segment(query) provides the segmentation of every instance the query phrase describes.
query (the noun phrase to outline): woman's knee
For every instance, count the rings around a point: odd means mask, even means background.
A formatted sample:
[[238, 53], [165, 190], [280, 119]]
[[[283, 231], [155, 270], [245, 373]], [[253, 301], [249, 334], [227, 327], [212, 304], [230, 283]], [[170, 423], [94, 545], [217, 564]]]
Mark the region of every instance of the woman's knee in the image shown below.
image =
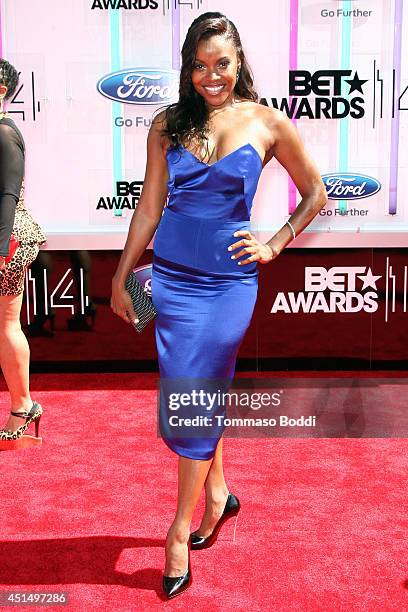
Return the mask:
[[22, 300], [22, 294], [12, 296], [0, 296], [0, 335], [6, 331], [8, 332], [21, 329], [20, 320], [20, 316]]
[[13, 322], [9, 321], [4, 324], [0, 322], [0, 345], [6, 345], [14, 340], [21, 334], [23, 334], [21, 327], [20, 321], [18, 320]]

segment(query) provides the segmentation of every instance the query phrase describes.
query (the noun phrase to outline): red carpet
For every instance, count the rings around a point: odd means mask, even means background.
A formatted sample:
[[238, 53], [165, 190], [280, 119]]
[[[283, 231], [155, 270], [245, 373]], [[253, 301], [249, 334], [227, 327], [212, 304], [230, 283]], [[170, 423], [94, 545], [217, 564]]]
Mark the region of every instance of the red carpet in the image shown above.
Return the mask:
[[[66, 607], [48, 606], [47, 610], [158, 610], [165, 609], [232, 610], [376, 611], [408, 609], [407, 514], [408, 441], [403, 439], [225, 439], [225, 463], [228, 486], [242, 501], [235, 542], [231, 542], [233, 521], [228, 524], [214, 548], [192, 553], [193, 585], [187, 592], [166, 604], [161, 597], [161, 575], [164, 562], [164, 538], [175, 508], [176, 458], [156, 435], [155, 375], [102, 374], [98, 375], [32, 375], [32, 396], [44, 405], [40, 430], [43, 436], [43, 448], [0, 453], [2, 467], [1, 482], [0, 591], [68, 592], [69, 603]], [[1, 386], [0, 403], [3, 422], [8, 408], [8, 396]], [[203, 506], [202, 498], [192, 528], [197, 526]], [[38, 608], [23, 606], [17, 609], [32, 610]]]

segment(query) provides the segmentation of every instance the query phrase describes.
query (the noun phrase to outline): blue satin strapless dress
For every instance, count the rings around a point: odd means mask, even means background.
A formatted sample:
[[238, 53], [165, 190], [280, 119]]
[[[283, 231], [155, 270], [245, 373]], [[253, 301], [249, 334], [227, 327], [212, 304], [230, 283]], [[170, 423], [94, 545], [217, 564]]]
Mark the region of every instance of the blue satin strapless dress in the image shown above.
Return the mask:
[[[169, 198], [154, 239], [151, 289], [153, 302], [158, 312], [155, 327], [161, 387], [159, 398], [159, 426], [160, 434], [169, 448], [179, 455], [198, 460], [207, 460], [213, 457], [224, 427], [217, 415], [225, 415], [225, 407], [216, 402], [212, 406], [178, 406], [169, 400], [171, 393], [189, 393], [194, 389], [203, 388], [207, 391], [226, 390], [234, 375], [237, 352], [251, 320], [257, 295], [258, 273], [256, 261], [241, 267], [232, 259], [227, 247], [240, 239], [233, 236], [235, 231], [250, 228], [251, 209], [262, 168], [262, 160], [254, 147], [249, 142], [211, 165], [202, 162], [183, 146], [167, 149]], [[181, 417], [208, 416], [205, 426], [202, 421], [194, 426], [179, 426]]]

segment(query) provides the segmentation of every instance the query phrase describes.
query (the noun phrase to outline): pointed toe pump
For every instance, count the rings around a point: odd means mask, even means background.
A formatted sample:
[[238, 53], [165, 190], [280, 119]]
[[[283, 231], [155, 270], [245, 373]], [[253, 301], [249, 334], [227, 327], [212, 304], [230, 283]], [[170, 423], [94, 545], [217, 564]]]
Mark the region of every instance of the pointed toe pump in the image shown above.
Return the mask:
[[188, 566], [187, 570], [184, 574], [180, 576], [174, 577], [163, 575], [162, 587], [165, 594], [168, 599], [172, 598], [180, 594], [186, 590], [190, 586], [192, 582], [192, 574], [190, 560], [190, 545], [188, 545]]
[[237, 497], [233, 494], [229, 493], [223, 513], [214, 528], [211, 534], [206, 537], [200, 536], [194, 531], [190, 536], [190, 544], [191, 550], [199, 550], [208, 548], [216, 542], [219, 532], [224, 523], [230, 518], [237, 517], [240, 510], [240, 503]]

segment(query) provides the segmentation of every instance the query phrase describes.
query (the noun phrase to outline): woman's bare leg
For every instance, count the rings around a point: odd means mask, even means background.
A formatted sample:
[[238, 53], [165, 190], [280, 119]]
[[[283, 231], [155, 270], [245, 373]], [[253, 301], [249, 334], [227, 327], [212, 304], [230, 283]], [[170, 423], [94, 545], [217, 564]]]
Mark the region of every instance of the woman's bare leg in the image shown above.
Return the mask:
[[214, 457], [205, 482], [206, 505], [204, 514], [199, 528], [197, 532], [199, 536], [206, 537], [210, 535], [223, 512], [228, 496], [229, 491], [225, 481], [222, 458], [223, 438], [220, 438], [216, 450]]
[[[28, 343], [20, 324], [20, 315], [23, 293], [16, 296], [0, 296], [0, 366], [10, 394], [11, 404], [11, 410], [23, 412], [31, 408], [32, 404], [29, 389], [29, 365], [30, 353]], [[20, 427], [23, 422], [21, 418], [10, 415], [4, 427], [13, 431]]]
[[166, 540], [166, 562], [164, 573], [167, 576], [180, 576], [187, 571], [188, 561], [188, 549], [187, 545], [190, 533], [190, 526], [193, 514], [201, 493], [212, 459], [208, 460], [194, 460], [180, 456], [178, 466], [178, 492], [177, 509], [175, 518], [168, 532]]

